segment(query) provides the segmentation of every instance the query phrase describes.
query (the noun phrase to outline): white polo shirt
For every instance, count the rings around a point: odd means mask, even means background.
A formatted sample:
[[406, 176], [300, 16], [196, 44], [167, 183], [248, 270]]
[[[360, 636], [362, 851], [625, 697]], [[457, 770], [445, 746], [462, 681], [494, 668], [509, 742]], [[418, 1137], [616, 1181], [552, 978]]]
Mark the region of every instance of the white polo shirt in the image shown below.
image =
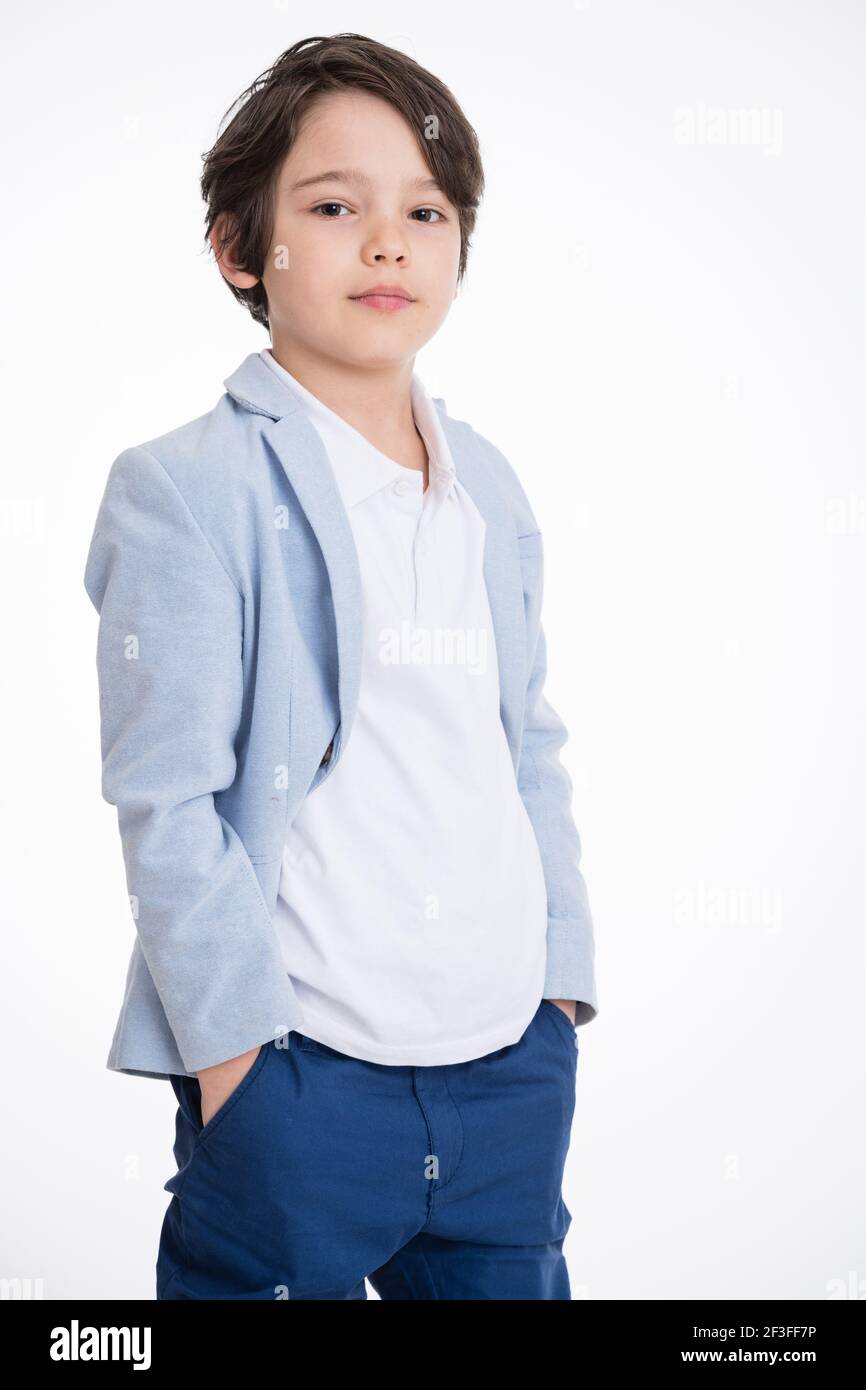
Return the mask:
[[298, 382], [265, 349], [260, 355], [304, 405], [323, 441], [351, 524], [363, 586], [364, 628], [359, 702], [352, 729], [335, 770], [303, 802], [286, 836], [274, 923], [285, 963], [305, 1014], [299, 1030], [330, 1047], [364, 1060], [393, 1065], [437, 1065], [471, 1060], [519, 1040], [542, 999], [546, 962], [547, 895], [538, 843], [520, 794], [500, 712], [497, 652], [483, 569], [485, 521], [458, 479], [435, 406], [417, 375], [411, 381], [411, 407], [429, 457], [429, 485], [425, 492], [422, 473], [388, 458]]

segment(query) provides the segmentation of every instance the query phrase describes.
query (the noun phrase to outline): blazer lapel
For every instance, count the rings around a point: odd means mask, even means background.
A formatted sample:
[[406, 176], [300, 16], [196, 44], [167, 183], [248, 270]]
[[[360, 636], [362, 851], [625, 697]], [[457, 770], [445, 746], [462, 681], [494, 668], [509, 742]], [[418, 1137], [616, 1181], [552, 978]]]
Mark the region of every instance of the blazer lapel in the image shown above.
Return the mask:
[[334, 769], [351, 730], [359, 699], [363, 643], [363, 593], [357, 554], [350, 522], [328, 457], [320, 436], [301, 409], [289, 412], [264, 430], [265, 437], [279, 460], [312, 528], [322, 552], [330, 581], [335, 613], [337, 647], [339, 724], [327, 769], [329, 774]]
[[453, 420], [446, 414], [444, 401], [436, 399], [436, 404], [453, 459], [458, 480], [473, 500], [486, 524], [483, 570], [491, 613], [499, 670], [500, 712], [515, 769], [518, 765], [526, 689], [526, 623], [521, 562], [515, 521], [487, 459], [482, 453], [475, 434], [465, 422]]

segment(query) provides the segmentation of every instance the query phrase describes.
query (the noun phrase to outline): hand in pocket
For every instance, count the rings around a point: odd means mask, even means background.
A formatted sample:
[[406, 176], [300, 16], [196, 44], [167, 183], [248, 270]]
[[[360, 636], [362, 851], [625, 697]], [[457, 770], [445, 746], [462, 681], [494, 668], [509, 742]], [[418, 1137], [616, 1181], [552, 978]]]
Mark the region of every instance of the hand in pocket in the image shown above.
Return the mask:
[[239, 1056], [205, 1069], [197, 1073], [201, 1091], [201, 1113], [203, 1126], [207, 1125], [210, 1120], [225, 1103], [252, 1067], [261, 1050], [261, 1045]]
[[547, 999], [547, 1002], [552, 1004], [559, 1008], [566, 1016], [574, 1027], [576, 1018], [576, 1002], [572, 1000], [562, 1000], [558, 999]]

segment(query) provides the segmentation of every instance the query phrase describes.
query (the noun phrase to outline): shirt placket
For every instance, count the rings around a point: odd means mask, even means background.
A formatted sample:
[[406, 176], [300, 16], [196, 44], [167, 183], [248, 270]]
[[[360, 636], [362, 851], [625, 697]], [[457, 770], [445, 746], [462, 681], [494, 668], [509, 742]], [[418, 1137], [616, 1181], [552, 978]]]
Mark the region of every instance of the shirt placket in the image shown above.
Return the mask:
[[426, 515], [425, 496], [423, 492], [418, 495], [418, 514], [412, 546], [412, 555], [413, 589], [412, 596], [411, 621], [413, 628], [417, 623], [421, 600], [423, 572], [423, 559], [426, 546]]
[[430, 548], [433, 542], [433, 531], [436, 520], [445, 500], [447, 488], [436, 473], [429, 484], [427, 491], [421, 493], [421, 508], [413, 546], [414, 568], [414, 592], [412, 621], [414, 626], [417, 622], [427, 599], [427, 586], [426, 579], [430, 572], [429, 567]]

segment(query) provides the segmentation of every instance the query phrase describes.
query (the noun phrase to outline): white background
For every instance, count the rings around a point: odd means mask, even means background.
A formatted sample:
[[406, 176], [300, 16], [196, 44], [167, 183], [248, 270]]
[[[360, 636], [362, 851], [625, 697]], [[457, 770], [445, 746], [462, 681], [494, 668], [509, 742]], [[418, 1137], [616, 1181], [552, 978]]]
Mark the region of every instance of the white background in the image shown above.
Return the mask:
[[447, 324], [416, 361], [430, 392], [500, 446], [520, 473], [545, 537], [549, 696], [571, 731], [566, 751], [596, 928], [600, 1015], [580, 1030], [577, 1102], [564, 1194], [574, 1219], [566, 1244], [575, 1299], [866, 1298], [864, 1175], [864, 587], [864, 159], [866, 6], [848, 0], [435, 4], [154, 3], [24, 4], [5, 11], [2, 83], [4, 280], [2, 546], [6, 670], [3, 767], [3, 1211], [0, 1277], [40, 1280], [44, 1298], [154, 1298], [153, 1268], [172, 1161], [175, 1103], [170, 1085], [105, 1069], [133, 938], [115, 810], [101, 801], [94, 613], [83, 587], [83, 564], [110, 463], [120, 451], [212, 409], [227, 375], [268, 337], [234, 301], [202, 247], [201, 160], [234, 98], [293, 41], [351, 29], [403, 48], [450, 85], [480, 137], [488, 184], [465, 283]]

